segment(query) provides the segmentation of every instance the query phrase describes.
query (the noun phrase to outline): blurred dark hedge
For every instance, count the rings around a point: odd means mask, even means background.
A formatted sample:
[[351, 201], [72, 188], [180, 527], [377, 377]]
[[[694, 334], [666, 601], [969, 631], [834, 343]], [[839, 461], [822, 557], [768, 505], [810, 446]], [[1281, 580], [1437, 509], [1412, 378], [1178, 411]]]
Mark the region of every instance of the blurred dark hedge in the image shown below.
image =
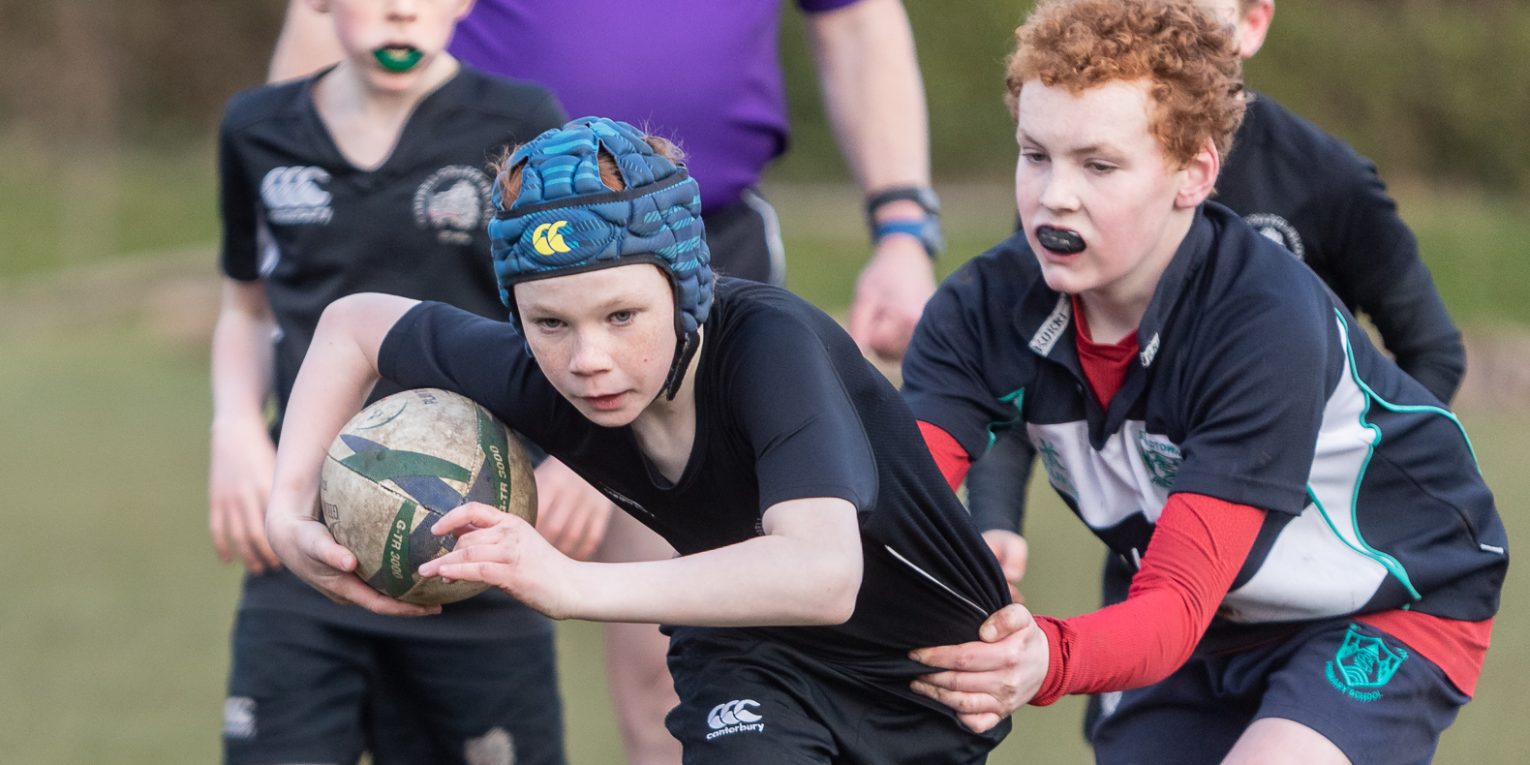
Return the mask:
[[[1388, 177], [1411, 176], [1502, 191], [1530, 192], [1530, 3], [1513, 0], [1287, 0], [1280, 3], [1271, 39], [1249, 69], [1248, 83], [1346, 139], [1379, 163]], [[0, 131], [34, 135], [64, 145], [111, 140], [173, 144], [209, 135], [227, 96], [262, 79], [284, 6], [282, 0], [52, 0], [0, 0]], [[1000, 102], [1002, 60], [1010, 48], [1012, 31], [1032, 3], [1019, 0], [906, 0], [918, 40], [930, 108], [936, 170], [942, 178], [1006, 178], [1012, 162], [1011, 126]], [[837, 174], [842, 166], [826, 131], [799, 13], [789, 8], [782, 28], [797, 135], [794, 153], [777, 168], [777, 177], [813, 178]]]

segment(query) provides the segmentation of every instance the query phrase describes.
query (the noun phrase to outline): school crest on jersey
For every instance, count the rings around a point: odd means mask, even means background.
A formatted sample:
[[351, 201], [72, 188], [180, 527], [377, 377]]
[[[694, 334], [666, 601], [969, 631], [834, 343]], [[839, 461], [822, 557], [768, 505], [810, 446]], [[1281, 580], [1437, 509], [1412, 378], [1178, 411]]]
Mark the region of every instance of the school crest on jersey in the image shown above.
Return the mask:
[[1045, 471], [1052, 486], [1065, 495], [1076, 500], [1078, 493], [1069, 470], [1062, 460], [1056, 445], [1047, 438], [1039, 438], [1036, 443], [1037, 452]]
[[263, 178], [260, 187], [261, 200], [265, 208], [265, 218], [271, 225], [327, 225], [332, 218], [331, 194], [325, 187], [332, 177], [324, 169], [313, 166], [283, 166], [270, 169]]
[[1153, 483], [1158, 486], [1166, 489], [1172, 487], [1183, 460], [1182, 451], [1166, 438], [1141, 431], [1137, 433], [1137, 442], [1140, 455]]
[[1326, 663], [1327, 680], [1338, 690], [1359, 701], [1373, 701], [1381, 696], [1379, 689], [1387, 685], [1408, 656], [1408, 652], [1400, 647], [1391, 647], [1381, 638], [1367, 636], [1358, 631], [1355, 625], [1351, 623], [1333, 661]]
[[413, 211], [418, 226], [436, 231], [437, 240], [444, 244], [464, 245], [471, 243], [473, 234], [481, 229], [483, 223], [491, 213], [490, 180], [485, 173], [471, 166], [455, 165], [441, 168], [429, 176], [417, 189], [414, 197]]
[[1299, 233], [1291, 223], [1281, 216], [1270, 213], [1255, 213], [1245, 216], [1245, 220], [1261, 235], [1281, 245], [1299, 260], [1305, 261], [1305, 246]]

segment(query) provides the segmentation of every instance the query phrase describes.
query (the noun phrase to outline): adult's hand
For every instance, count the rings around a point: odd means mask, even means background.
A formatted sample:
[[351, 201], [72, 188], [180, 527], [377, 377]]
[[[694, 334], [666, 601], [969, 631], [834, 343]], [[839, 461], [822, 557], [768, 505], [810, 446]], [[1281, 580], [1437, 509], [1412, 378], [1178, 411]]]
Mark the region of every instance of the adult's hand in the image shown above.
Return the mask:
[[886, 361], [901, 360], [926, 303], [935, 292], [936, 284], [932, 262], [921, 243], [913, 236], [893, 234], [882, 237], [873, 256], [859, 276], [849, 315], [849, 333], [862, 349]]

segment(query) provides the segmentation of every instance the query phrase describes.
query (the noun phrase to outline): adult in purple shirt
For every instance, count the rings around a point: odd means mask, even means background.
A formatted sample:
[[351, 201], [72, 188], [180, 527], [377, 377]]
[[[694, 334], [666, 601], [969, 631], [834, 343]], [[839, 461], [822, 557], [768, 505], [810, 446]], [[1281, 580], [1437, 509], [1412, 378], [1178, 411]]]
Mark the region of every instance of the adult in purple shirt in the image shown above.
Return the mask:
[[[738, 258], [713, 265], [731, 275], [778, 283], [785, 279], [776, 214], [754, 188], [767, 164], [787, 148], [789, 130], [777, 44], [781, 0], [648, 0], [637, 15], [626, 0], [480, 0], [455, 32], [450, 52], [475, 68], [548, 86], [571, 114], [602, 114], [643, 126], [649, 132], [673, 139], [687, 151], [689, 169], [702, 186], [705, 224], [713, 253], [737, 253]], [[858, 279], [849, 319], [850, 333], [862, 348], [888, 359], [900, 358], [935, 283], [931, 259], [939, 240], [934, 197], [929, 192], [928, 131], [924, 96], [907, 16], [900, 0], [795, 0], [806, 16], [828, 113], [847, 165], [867, 199], [875, 251]], [[668, 642], [653, 625], [611, 624], [606, 627], [608, 675], [630, 763], [679, 762], [679, 746], [664, 729], [661, 718], [676, 700], [661, 658]], [[599, 557], [612, 563], [673, 555], [666, 542], [626, 517], [554, 459], [538, 467], [539, 530], [568, 555], [585, 558], [599, 544]], [[273, 58], [271, 80], [300, 76], [339, 59], [333, 31], [305, 0], [292, 0]]]

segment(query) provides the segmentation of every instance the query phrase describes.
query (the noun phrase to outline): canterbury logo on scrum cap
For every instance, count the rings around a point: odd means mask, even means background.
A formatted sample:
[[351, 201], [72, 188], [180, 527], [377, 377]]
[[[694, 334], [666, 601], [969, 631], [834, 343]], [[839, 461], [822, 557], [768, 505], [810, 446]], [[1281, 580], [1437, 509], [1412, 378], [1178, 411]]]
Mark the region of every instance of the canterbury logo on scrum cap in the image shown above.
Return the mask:
[[539, 224], [534, 230], [532, 236], [534, 251], [544, 256], [570, 252], [571, 248], [565, 240], [561, 232], [568, 224], [568, 220], [560, 220], [555, 222]]

